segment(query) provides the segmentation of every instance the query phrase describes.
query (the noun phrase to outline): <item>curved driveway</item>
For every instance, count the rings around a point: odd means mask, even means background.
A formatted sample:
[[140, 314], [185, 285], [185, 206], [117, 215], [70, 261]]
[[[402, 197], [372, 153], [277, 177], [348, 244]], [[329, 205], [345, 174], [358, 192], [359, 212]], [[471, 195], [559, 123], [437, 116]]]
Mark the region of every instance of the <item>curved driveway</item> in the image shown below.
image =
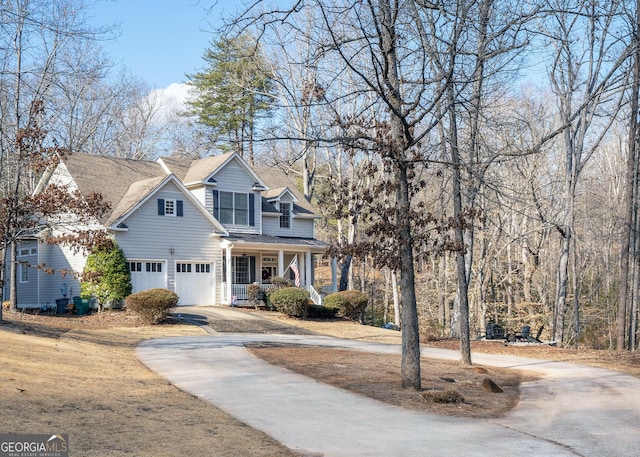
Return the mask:
[[[445, 417], [407, 410], [347, 392], [269, 364], [257, 358], [243, 348], [246, 342], [272, 342], [323, 345], [371, 352], [398, 353], [400, 346], [345, 340], [321, 336], [245, 334], [214, 334], [209, 336], [168, 338], [145, 341], [137, 348], [137, 355], [143, 363], [183, 390], [211, 403], [252, 427], [268, 434], [286, 446], [306, 456], [413, 456], [456, 457], [485, 456], [506, 457], [535, 456], [634, 457], [640, 455], [640, 379], [616, 372], [566, 363], [507, 356], [473, 354], [474, 363], [535, 371], [543, 376], [540, 380], [523, 384], [521, 402], [506, 418], [481, 420]], [[424, 357], [459, 360], [457, 351], [423, 348]]]

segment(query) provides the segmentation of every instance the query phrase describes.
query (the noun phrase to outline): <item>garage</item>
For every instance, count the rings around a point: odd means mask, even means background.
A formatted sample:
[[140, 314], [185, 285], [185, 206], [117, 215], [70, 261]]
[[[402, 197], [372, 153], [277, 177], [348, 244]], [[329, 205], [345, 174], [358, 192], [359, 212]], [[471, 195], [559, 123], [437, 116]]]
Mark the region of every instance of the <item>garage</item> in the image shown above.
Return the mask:
[[179, 305], [215, 305], [214, 265], [210, 263], [188, 262], [176, 262], [176, 293], [179, 297]]
[[141, 261], [137, 260], [129, 262], [129, 267], [131, 274], [133, 293], [154, 288], [166, 288], [166, 270], [164, 261]]

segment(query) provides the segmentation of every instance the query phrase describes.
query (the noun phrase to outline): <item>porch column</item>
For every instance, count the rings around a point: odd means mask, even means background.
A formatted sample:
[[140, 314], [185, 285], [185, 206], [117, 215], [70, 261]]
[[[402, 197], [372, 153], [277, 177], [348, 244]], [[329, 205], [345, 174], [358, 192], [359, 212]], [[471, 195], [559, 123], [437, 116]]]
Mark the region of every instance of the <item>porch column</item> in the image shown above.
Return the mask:
[[333, 292], [337, 292], [338, 288], [337, 287], [337, 259], [336, 257], [332, 257], [331, 263], [332, 271], [332, 290]]
[[312, 256], [311, 252], [307, 252], [303, 253], [305, 265], [304, 270], [305, 271], [304, 282], [305, 285], [312, 285], [311, 282], [313, 278], [311, 273], [312, 271]]
[[231, 304], [232, 290], [233, 281], [232, 260], [232, 246], [227, 244], [226, 251], [226, 296], [222, 303], [229, 305]]
[[283, 277], [284, 273], [284, 252], [283, 250], [279, 250], [278, 255], [278, 276]]

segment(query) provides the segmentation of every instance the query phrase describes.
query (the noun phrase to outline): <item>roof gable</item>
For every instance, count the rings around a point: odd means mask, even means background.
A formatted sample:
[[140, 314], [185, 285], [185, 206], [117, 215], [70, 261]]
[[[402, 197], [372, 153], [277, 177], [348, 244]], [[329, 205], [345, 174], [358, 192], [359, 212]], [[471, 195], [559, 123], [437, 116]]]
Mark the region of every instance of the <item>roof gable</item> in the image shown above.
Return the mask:
[[277, 198], [275, 195], [279, 195], [286, 190], [293, 196], [294, 205], [293, 209], [294, 213], [311, 215], [317, 213], [316, 209], [297, 189], [294, 182], [289, 176], [276, 166], [254, 166], [256, 173], [260, 175], [264, 181], [269, 186], [269, 190], [262, 194], [263, 198], [271, 201]]
[[175, 175], [171, 174], [158, 178], [153, 178], [144, 181], [133, 183], [117, 208], [123, 212], [117, 216], [114, 210], [114, 217], [109, 219], [109, 226], [115, 229], [122, 224], [124, 224], [127, 218], [143, 205], [151, 199], [163, 188], [172, 182], [179, 189], [186, 199], [190, 201], [210, 223], [214, 226], [217, 233], [223, 234], [227, 234], [226, 230], [204, 207], [182, 183]]
[[217, 182], [216, 176], [227, 165], [235, 160], [247, 173], [255, 183], [254, 188], [258, 190], [264, 190], [268, 188], [261, 178], [242, 158], [239, 154], [234, 152], [224, 154], [195, 160], [170, 157], [162, 158], [158, 159], [158, 163], [162, 166], [166, 173], [173, 173], [188, 187], [205, 183], [216, 186]]
[[283, 187], [281, 188], [273, 188], [268, 191], [264, 192], [263, 195], [269, 202], [275, 201], [279, 201], [283, 199], [287, 194], [291, 201], [295, 203], [298, 199], [291, 190], [287, 187]]

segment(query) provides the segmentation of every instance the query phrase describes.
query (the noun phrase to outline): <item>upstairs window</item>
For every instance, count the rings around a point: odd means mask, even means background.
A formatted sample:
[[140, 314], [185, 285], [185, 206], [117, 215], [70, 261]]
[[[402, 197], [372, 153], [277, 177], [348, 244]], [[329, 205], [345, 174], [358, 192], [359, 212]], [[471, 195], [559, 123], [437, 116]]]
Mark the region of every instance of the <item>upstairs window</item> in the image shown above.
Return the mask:
[[231, 192], [219, 192], [219, 206], [220, 210], [219, 217], [221, 223], [233, 225], [234, 223], [234, 194]]
[[158, 215], [163, 216], [172, 216], [183, 217], [183, 201], [174, 199], [158, 199], [157, 202], [158, 211]]
[[165, 201], [165, 215], [170, 216], [174, 216], [175, 214], [175, 200], [168, 199], [166, 200]]
[[279, 202], [280, 220], [280, 228], [291, 228], [291, 203], [287, 203]]
[[221, 223], [226, 225], [247, 226], [255, 226], [255, 194], [220, 191], [214, 190], [213, 195], [214, 215]]

